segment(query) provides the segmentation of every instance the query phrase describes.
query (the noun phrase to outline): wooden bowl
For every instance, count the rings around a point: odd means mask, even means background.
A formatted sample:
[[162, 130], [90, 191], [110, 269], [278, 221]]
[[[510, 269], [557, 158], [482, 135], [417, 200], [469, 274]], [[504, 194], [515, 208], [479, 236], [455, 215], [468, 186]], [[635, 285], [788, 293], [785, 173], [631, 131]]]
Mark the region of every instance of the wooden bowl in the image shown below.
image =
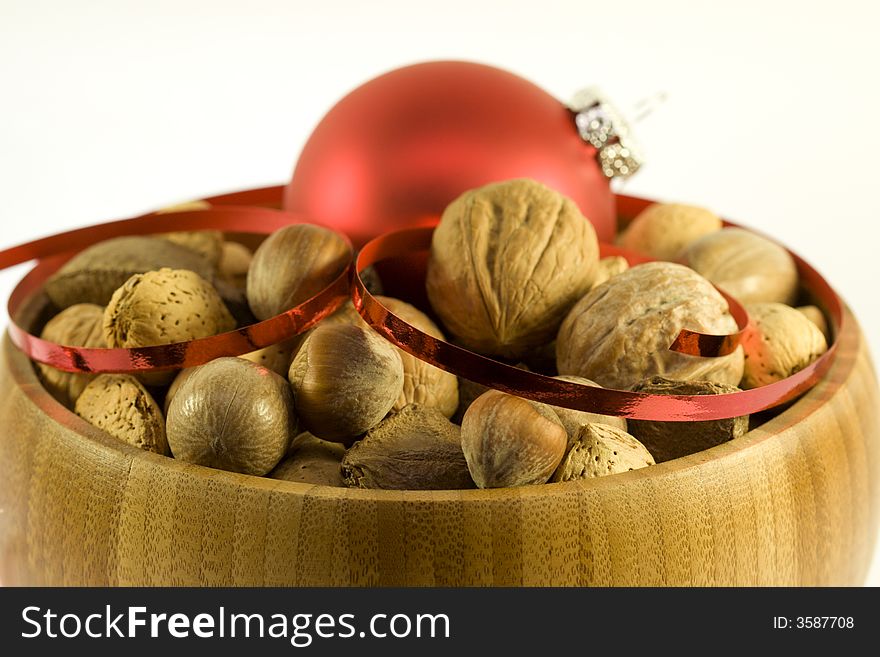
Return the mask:
[[28, 359], [5, 336], [0, 354], [0, 582], [9, 585], [848, 585], [864, 582], [877, 532], [880, 456], [877, 382], [859, 328], [849, 313], [836, 361], [826, 378], [790, 407], [744, 437], [697, 454], [638, 471], [586, 481], [498, 490], [407, 492], [340, 489], [245, 476], [192, 465], [131, 448], [70, 413], [42, 388]]

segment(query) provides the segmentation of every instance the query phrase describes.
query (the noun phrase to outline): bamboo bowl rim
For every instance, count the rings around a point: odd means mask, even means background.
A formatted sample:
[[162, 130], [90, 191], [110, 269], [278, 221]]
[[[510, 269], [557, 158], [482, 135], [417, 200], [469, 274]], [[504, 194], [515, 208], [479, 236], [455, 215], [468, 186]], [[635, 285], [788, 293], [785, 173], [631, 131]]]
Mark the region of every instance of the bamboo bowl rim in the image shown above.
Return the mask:
[[132, 461], [139, 459], [206, 483], [220, 480], [243, 487], [301, 496], [342, 497], [364, 501], [392, 503], [407, 502], [415, 503], [458, 502], [484, 502], [506, 498], [539, 497], [564, 497], [585, 489], [600, 490], [636, 481], [672, 475], [713, 462], [740, 455], [764, 442], [784, 435], [834, 397], [852, 374], [862, 338], [860, 330], [849, 308], [844, 306], [846, 320], [840, 336], [840, 348], [827, 374], [814, 386], [777, 415], [740, 437], [694, 454], [633, 471], [589, 479], [508, 488], [448, 490], [392, 490], [347, 488], [301, 483], [230, 472], [189, 463], [138, 449], [91, 425], [52, 397], [39, 380], [33, 364], [12, 342], [8, 332], [4, 331], [3, 348], [12, 379], [41, 412], [72, 431], [84, 442], [83, 447], [106, 452], [108, 456]]

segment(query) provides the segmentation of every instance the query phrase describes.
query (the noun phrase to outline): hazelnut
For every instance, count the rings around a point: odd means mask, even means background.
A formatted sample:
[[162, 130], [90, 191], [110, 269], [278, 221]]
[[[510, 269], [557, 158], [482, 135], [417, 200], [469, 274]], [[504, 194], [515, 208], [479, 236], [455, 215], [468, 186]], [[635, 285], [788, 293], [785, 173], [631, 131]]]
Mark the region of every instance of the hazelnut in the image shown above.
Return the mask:
[[744, 229], [730, 227], [707, 235], [691, 244], [684, 254], [685, 263], [710, 281], [738, 299], [742, 303], [762, 302], [767, 301], [790, 303], [796, 298], [798, 286], [798, 274], [794, 260], [784, 248], [766, 238]]
[[654, 459], [645, 446], [629, 434], [619, 428], [601, 424], [590, 423], [580, 427], [574, 440], [552, 477], [552, 482], [560, 482], [597, 477], [643, 468], [655, 464]]
[[490, 389], [474, 401], [464, 415], [461, 428], [462, 447], [471, 476], [479, 488], [491, 488], [545, 483], [555, 471], [565, 452], [567, 441], [566, 431], [554, 412], [549, 406]]
[[[451, 417], [455, 412], [459, 402], [457, 377], [395, 347], [402, 360], [404, 375], [403, 389], [391, 410], [398, 411], [410, 404], [437, 408], [447, 417]], [[444, 335], [430, 318], [411, 304], [392, 297], [376, 296], [377, 300], [398, 317], [421, 331], [441, 340], [445, 339]], [[355, 309], [352, 303], [347, 302], [334, 314], [322, 321], [321, 325], [340, 324], [349, 324], [372, 330]]]
[[[102, 327], [104, 308], [94, 304], [76, 304], [63, 310], [48, 322], [41, 333], [41, 338], [65, 346], [95, 348], [107, 347], [102, 332]], [[65, 372], [41, 363], [37, 363], [37, 368], [42, 381], [48, 392], [65, 406], [71, 407], [86, 386], [95, 378], [94, 374]]]
[[268, 368], [281, 376], [286, 378], [292, 360], [293, 354], [297, 349], [302, 340], [302, 336], [296, 336], [287, 340], [269, 346], [259, 350], [242, 355], [241, 358], [245, 359]]
[[292, 361], [289, 372], [290, 385], [293, 389], [297, 413], [305, 428], [319, 438], [339, 442], [348, 442], [378, 424], [391, 409], [401, 393], [404, 378], [402, 361], [397, 350], [375, 332], [353, 325], [320, 325], [308, 335]]
[[292, 439], [297, 434], [292, 395], [286, 380], [267, 369], [241, 358], [218, 358], [197, 368], [183, 380], [168, 409], [167, 426], [168, 443], [175, 458], [208, 467], [261, 476], [271, 471], [285, 455]]
[[[459, 404], [452, 418], [455, 423], [460, 424], [466, 411], [475, 400], [483, 394], [492, 388], [469, 380], [462, 377], [458, 377], [459, 393]], [[525, 363], [519, 363], [514, 367], [526, 371], [532, 371]]]
[[619, 241], [622, 247], [645, 254], [658, 260], [675, 260], [685, 248], [698, 239], [722, 228], [722, 221], [718, 216], [706, 209], [689, 205], [670, 203], [657, 203], [648, 207], [637, 215], [621, 235]]
[[75, 412], [86, 421], [134, 447], [159, 454], [168, 454], [164, 419], [161, 411], [154, 399], [138, 380], [129, 375], [119, 374], [103, 374], [98, 376], [88, 384], [76, 400]]
[[810, 305], [796, 307], [797, 312], [798, 311], [806, 317], [817, 326], [825, 338], [826, 342], [830, 342], [831, 336], [828, 322], [824, 314], [817, 306]]
[[156, 237], [127, 236], [102, 241], [78, 253], [46, 281], [45, 290], [55, 305], [62, 309], [77, 303], [91, 303], [103, 306], [107, 305], [115, 291], [134, 275], [156, 270], [164, 267], [190, 270], [210, 281], [213, 275], [213, 269], [202, 257], [187, 248]]
[[287, 457], [282, 461], [267, 475], [269, 478], [310, 484], [341, 487], [345, 486], [341, 473], [341, 462], [346, 450], [341, 444], [322, 440], [307, 432], [302, 432], [292, 442]]
[[348, 267], [351, 257], [351, 250], [347, 242], [335, 232], [315, 225], [305, 224], [295, 224], [277, 230], [260, 245], [254, 254], [247, 276], [247, 299], [256, 318], [264, 320], [281, 313], [309, 299], [327, 286]]
[[466, 192], [447, 207], [433, 236], [426, 281], [428, 297], [433, 308], [451, 334], [468, 348], [480, 352], [515, 359], [552, 340], [560, 322], [571, 307], [592, 285], [598, 264], [598, 246], [594, 229], [571, 200], [533, 180], [511, 180]]
[[474, 487], [462, 449], [459, 427], [451, 422], [437, 409], [410, 405], [398, 412], [390, 415], [366, 433], [365, 437], [354, 444], [346, 453], [342, 461], [342, 471], [346, 484], [351, 487], [408, 490], [454, 490]]
[[[616, 427], [623, 431], [627, 431], [627, 422], [626, 418], [598, 414], [555, 406], [551, 407], [564, 427], [568, 435], [569, 445], [574, 441], [581, 426], [591, 423], [598, 423]], [[593, 387], [602, 387], [587, 378], [569, 375], [559, 375], [554, 378]]]
[[[684, 422], [673, 422], [638, 420], [629, 420], [628, 424], [630, 433], [646, 446], [658, 463], [689, 455], [742, 436], [749, 430], [749, 416], [741, 416], [710, 421]], [[636, 392], [665, 395], [713, 395], [739, 392], [738, 386], [705, 381], [676, 381], [657, 376], [642, 382], [632, 389]]]
[[683, 328], [714, 334], [727, 334], [737, 331], [736, 322], [730, 314], [727, 302], [710, 283], [687, 267], [669, 262], [652, 262], [633, 267], [595, 288], [575, 305], [562, 324], [557, 339], [557, 365], [559, 373], [582, 376], [609, 388], [627, 389], [646, 378], [659, 374], [682, 380], [708, 380], [737, 384], [742, 376], [743, 357], [741, 348], [724, 357], [702, 358], [671, 352], [668, 348]]
[[749, 304], [745, 307], [755, 325], [755, 331], [744, 341], [745, 355], [745, 365], [742, 387], [747, 389], [763, 386], [783, 379], [803, 369], [827, 350], [826, 340], [816, 325], [795, 309], [783, 304], [766, 302]]

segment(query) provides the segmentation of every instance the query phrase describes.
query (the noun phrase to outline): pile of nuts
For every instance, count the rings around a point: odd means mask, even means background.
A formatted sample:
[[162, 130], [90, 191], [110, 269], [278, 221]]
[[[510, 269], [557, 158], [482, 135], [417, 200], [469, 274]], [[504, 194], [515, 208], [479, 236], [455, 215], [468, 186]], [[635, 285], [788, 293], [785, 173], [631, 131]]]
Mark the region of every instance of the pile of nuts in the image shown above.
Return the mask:
[[[690, 423], [627, 420], [542, 404], [483, 387], [439, 369], [397, 348], [369, 327], [349, 302], [303, 335], [238, 358], [220, 358], [189, 370], [122, 375], [68, 374], [39, 363], [36, 368], [48, 392], [87, 421], [135, 447], [208, 467], [311, 484], [399, 490], [489, 488], [577, 480], [628, 471], [691, 454], [743, 435], [749, 430], [749, 417]], [[657, 259], [631, 268], [622, 257], [600, 259], [596, 233], [572, 201], [534, 181], [522, 179], [491, 184], [465, 193], [448, 206], [434, 234], [425, 282], [432, 316], [398, 298], [378, 297], [395, 315], [430, 335], [534, 371], [583, 384], [657, 394], [712, 395], [766, 385], [806, 367], [827, 349], [827, 323], [817, 307], [794, 307], [803, 298], [794, 261], [783, 248], [747, 230], [722, 227], [721, 219], [705, 209], [676, 204], [654, 204], [634, 219], [618, 237], [619, 246]], [[63, 345], [85, 347], [141, 347], [203, 338], [273, 316], [309, 299], [336, 278], [351, 262], [349, 244], [329, 229], [298, 223], [273, 232], [254, 252], [214, 231], [117, 238], [98, 243], [75, 256], [46, 283], [46, 293], [59, 311], [43, 328], [41, 337]], [[719, 358], [698, 358], [667, 350], [682, 328], [723, 335], [737, 328], [716, 285], [743, 302], [759, 330], [733, 353]]]

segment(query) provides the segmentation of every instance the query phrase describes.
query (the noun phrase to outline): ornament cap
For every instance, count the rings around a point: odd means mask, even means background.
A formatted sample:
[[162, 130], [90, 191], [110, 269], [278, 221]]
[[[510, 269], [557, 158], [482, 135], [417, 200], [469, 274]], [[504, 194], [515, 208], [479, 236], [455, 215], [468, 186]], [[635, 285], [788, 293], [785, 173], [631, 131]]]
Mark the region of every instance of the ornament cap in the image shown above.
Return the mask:
[[642, 166], [643, 158], [632, 136], [628, 122], [604, 93], [595, 87], [588, 87], [576, 93], [569, 104], [569, 108], [574, 114], [575, 125], [581, 138], [597, 150], [597, 159], [604, 175], [609, 179], [620, 178], [627, 178], [635, 173]]

